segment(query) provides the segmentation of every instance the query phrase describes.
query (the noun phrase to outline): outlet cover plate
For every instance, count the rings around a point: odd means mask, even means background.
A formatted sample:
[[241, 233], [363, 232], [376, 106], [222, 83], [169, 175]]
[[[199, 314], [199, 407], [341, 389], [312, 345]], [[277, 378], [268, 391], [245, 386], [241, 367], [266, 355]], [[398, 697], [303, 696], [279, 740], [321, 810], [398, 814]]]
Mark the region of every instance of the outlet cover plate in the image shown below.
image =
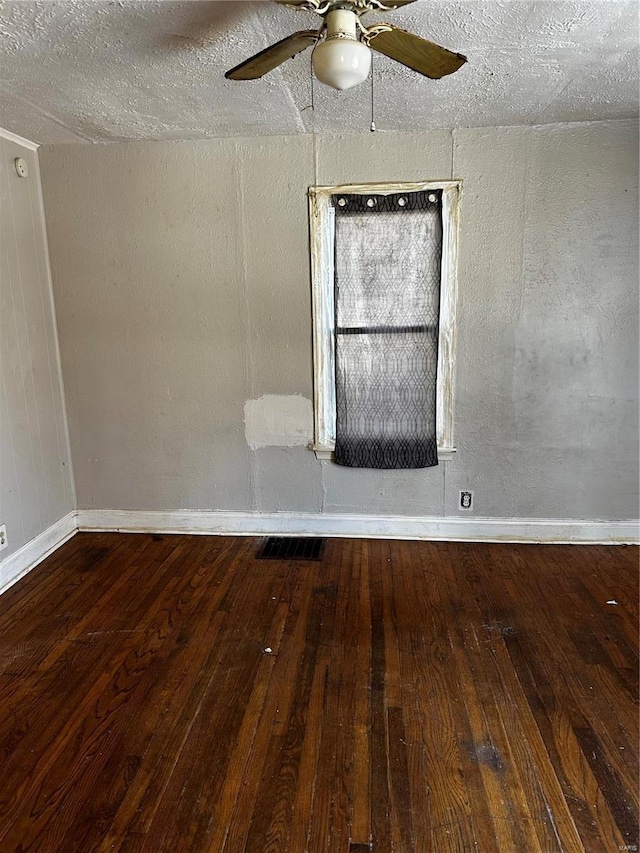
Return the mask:
[[469, 511], [473, 510], [473, 502], [474, 492], [471, 490], [460, 490], [459, 495], [459, 509], [463, 511]]
[[8, 546], [8, 542], [6, 529], [6, 525], [2, 524], [4, 525], [0, 525], [0, 550], [1, 550]]

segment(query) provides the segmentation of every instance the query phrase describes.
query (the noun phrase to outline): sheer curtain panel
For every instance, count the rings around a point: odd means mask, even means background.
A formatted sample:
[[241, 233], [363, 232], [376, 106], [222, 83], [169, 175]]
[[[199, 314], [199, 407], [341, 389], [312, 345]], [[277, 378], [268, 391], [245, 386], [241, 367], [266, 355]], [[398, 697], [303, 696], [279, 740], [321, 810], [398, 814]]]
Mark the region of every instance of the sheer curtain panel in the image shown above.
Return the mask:
[[335, 214], [335, 315], [336, 429], [335, 461], [343, 466], [392, 469], [421, 468], [437, 465], [436, 404], [442, 236], [441, 190], [383, 195], [332, 195]]

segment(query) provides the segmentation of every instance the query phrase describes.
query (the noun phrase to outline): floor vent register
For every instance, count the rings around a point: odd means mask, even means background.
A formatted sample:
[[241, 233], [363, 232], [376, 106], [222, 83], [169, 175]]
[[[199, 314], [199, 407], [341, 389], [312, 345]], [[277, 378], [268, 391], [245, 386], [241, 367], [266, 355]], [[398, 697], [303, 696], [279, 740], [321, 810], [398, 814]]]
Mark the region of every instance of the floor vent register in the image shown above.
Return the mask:
[[303, 560], [312, 560], [317, 561], [322, 559], [325, 545], [325, 540], [321, 538], [307, 537], [269, 537], [261, 547], [256, 555], [256, 559]]

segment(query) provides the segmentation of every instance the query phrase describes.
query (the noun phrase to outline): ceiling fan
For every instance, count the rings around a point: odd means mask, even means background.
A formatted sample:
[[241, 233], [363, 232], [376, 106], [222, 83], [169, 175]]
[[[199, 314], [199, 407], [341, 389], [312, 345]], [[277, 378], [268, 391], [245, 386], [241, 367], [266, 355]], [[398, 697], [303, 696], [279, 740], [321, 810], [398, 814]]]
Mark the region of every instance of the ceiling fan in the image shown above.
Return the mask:
[[315, 45], [312, 57], [314, 73], [319, 81], [339, 90], [347, 89], [364, 81], [369, 74], [371, 63], [371, 48], [431, 79], [438, 79], [456, 71], [467, 61], [465, 56], [451, 51], [432, 42], [387, 23], [377, 23], [368, 28], [361, 22], [361, 16], [372, 11], [393, 10], [416, 0], [274, 0], [280, 4], [301, 10], [315, 12], [323, 18], [323, 23], [319, 30], [306, 30], [297, 32], [268, 47], [226, 72], [225, 78], [236, 80], [249, 80], [258, 79], [310, 46]]

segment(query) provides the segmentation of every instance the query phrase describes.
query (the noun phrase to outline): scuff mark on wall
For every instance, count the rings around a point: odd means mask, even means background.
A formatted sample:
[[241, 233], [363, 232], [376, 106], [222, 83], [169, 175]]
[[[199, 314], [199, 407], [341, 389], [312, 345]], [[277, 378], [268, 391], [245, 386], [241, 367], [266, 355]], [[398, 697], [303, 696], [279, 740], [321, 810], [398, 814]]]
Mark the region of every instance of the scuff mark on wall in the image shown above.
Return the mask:
[[245, 434], [248, 445], [254, 450], [261, 447], [306, 445], [311, 439], [313, 434], [313, 414], [311, 400], [299, 395], [264, 395], [257, 399], [246, 401], [244, 406]]

